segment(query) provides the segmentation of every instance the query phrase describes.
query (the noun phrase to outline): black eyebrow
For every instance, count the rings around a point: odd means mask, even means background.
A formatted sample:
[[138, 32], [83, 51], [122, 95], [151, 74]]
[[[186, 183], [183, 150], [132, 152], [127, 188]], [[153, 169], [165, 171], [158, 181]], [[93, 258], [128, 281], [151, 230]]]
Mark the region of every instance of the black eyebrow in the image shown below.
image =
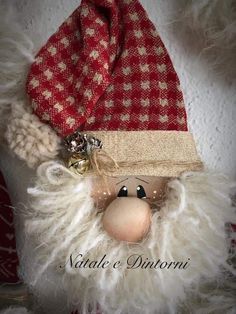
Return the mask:
[[128, 178], [125, 178], [127, 179], [123, 179], [122, 181], [116, 183], [116, 185], [117, 185], [123, 182], [128, 180]]
[[146, 181], [137, 177], [134, 178], [136, 179], [143, 182], [147, 184], [148, 184], [150, 183]]

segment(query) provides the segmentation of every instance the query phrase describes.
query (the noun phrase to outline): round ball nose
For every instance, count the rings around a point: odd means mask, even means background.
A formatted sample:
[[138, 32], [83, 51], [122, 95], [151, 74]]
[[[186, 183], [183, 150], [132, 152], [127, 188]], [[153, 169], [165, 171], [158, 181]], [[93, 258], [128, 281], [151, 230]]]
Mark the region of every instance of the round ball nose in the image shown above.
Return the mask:
[[120, 241], [137, 242], [141, 240], [147, 233], [150, 227], [151, 219], [151, 209], [148, 203], [140, 199], [133, 197], [120, 197], [111, 202], [107, 208], [104, 214], [102, 219], [104, 228], [110, 236]]

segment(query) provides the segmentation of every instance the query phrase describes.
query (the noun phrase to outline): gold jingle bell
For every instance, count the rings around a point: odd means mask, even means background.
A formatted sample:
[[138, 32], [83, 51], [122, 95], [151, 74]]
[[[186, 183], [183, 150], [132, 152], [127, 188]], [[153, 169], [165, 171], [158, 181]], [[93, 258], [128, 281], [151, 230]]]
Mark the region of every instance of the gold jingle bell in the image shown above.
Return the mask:
[[68, 168], [73, 172], [76, 174], [82, 175], [89, 170], [90, 166], [90, 162], [88, 158], [85, 154], [75, 153], [69, 158], [68, 163]]

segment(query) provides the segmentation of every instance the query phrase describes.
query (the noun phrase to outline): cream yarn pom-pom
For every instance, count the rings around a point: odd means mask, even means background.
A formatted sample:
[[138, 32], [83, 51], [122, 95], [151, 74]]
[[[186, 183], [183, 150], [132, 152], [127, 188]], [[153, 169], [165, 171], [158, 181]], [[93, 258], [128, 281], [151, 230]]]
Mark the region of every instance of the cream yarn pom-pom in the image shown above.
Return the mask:
[[40, 121], [37, 116], [32, 113], [30, 106], [22, 101], [18, 101], [11, 105], [11, 116], [6, 129], [5, 137], [11, 150], [22, 160], [26, 161], [27, 165], [31, 168], [37, 166], [40, 162], [55, 158], [57, 155], [60, 148], [60, 139], [54, 131], [48, 126]]

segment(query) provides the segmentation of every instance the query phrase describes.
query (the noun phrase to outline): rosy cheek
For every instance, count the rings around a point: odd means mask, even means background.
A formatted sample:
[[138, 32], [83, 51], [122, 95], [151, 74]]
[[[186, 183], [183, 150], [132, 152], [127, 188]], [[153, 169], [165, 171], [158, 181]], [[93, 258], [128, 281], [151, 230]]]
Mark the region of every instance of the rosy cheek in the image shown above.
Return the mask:
[[158, 190], [153, 190], [150, 196], [150, 199], [154, 202], [159, 200], [163, 200], [163, 199], [165, 195], [165, 190], [163, 189], [159, 189], [161, 190], [156, 191]]
[[96, 177], [93, 181], [92, 195], [91, 193], [91, 195], [94, 201], [95, 205], [96, 208], [100, 211], [105, 209], [117, 196], [115, 188], [111, 183], [107, 183], [101, 179], [97, 178]]

